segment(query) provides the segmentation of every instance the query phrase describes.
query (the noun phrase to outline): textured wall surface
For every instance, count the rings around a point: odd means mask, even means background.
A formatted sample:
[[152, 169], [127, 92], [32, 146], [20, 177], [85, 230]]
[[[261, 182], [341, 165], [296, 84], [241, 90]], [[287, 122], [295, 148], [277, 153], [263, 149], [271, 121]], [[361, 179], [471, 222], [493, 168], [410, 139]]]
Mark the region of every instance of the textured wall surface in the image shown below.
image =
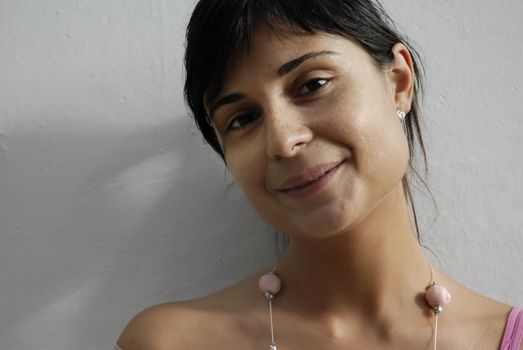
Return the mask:
[[[231, 285], [275, 260], [272, 229], [255, 216], [221, 162], [204, 143], [189, 118], [182, 99], [182, 62], [184, 29], [194, 1], [138, 0], [129, 1], [1, 0], [0, 11], [0, 348], [8, 350], [36, 349], [45, 350], [73, 349], [96, 350], [110, 348], [129, 318], [151, 304], [198, 297]], [[423, 52], [428, 78], [424, 123], [430, 170], [428, 182], [439, 206], [437, 213], [423, 189], [416, 193], [424, 241], [436, 254], [427, 253], [433, 263], [467, 286], [506, 303], [523, 305], [523, 225], [522, 148], [523, 116], [522, 25], [523, 2], [516, 0], [497, 2], [481, 0], [429, 1], [387, 0], [385, 4], [399, 25]]]

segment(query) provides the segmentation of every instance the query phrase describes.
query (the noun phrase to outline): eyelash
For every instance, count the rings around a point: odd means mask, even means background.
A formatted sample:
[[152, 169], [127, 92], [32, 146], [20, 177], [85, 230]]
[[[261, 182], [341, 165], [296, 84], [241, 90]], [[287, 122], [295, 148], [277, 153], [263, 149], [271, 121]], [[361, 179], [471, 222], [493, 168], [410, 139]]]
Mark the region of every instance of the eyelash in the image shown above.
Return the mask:
[[[321, 89], [326, 86], [329, 82], [331, 80], [324, 78], [316, 78], [308, 81], [303, 85], [300, 87], [299, 91], [300, 91], [305, 87], [310, 87], [309, 85], [312, 83], [316, 83], [321, 81], [324, 83], [318, 87], [318, 88], [311, 91], [303, 94], [299, 96], [306, 96], [314, 94], [317, 91]], [[236, 130], [237, 129], [245, 128], [247, 126], [233, 127], [232, 128], [232, 124], [239, 119], [248, 116], [252, 116], [258, 114], [256, 113], [243, 113], [232, 119], [230, 123], [228, 124], [227, 128], [227, 132]]]
[[321, 81], [324, 81], [324, 83], [317, 88], [319, 89], [316, 89], [307, 93], [301, 96], [305, 96], [313, 94], [316, 91], [322, 88], [327, 84], [329, 83], [329, 80], [325, 78], [316, 78], [308, 81], [302, 86], [300, 88], [300, 92], [302, 88], [308, 86], [309, 84]]

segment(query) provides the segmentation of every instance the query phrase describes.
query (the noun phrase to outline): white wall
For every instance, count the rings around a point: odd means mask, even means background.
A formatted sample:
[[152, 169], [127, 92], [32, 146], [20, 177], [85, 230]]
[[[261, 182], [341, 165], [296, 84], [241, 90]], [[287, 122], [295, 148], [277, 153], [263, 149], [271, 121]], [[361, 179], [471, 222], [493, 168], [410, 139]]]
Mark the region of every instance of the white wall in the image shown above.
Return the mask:
[[[207, 147], [189, 118], [182, 97], [182, 64], [184, 29], [194, 1], [140, 0], [128, 1], [0, 0], [0, 348], [9, 350], [110, 349], [126, 322], [141, 309], [156, 303], [193, 298], [226, 287], [275, 260], [272, 229], [258, 219], [248, 206], [218, 157]], [[523, 305], [522, 170], [523, 94], [521, 61], [523, 46], [521, 39], [523, 4], [520, 0], [490, 1], [425, 1], [389, 0], [384, 3], [398, 23], [422, 49], [428, 70], [429, 89], [425, 102], [425, 122], [430, 171], [429, 183], [440, 209], [438, 217], [424, 191], [416, 194], [425, 240], [440, 259], [433, 263], [466, 285], [503, 302]]]

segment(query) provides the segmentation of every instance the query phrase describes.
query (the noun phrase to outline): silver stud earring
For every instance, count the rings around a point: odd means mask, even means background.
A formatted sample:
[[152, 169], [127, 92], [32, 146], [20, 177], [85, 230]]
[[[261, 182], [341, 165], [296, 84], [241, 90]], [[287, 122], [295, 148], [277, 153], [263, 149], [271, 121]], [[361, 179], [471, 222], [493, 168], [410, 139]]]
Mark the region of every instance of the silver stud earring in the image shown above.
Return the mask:
[[398, 108], [396, 112], [397, 112], [398, 116], [399, 119], [403, 121], [405, 119], [406, 115], [406, 113], [400, 108]]
[[405, 122], [406, 114], [401, 108], [398, 108], [396, 112], [402, 124], [403, 129], [405, 134], [409, 133], [408, 132], [407, 129], [406, 120]]

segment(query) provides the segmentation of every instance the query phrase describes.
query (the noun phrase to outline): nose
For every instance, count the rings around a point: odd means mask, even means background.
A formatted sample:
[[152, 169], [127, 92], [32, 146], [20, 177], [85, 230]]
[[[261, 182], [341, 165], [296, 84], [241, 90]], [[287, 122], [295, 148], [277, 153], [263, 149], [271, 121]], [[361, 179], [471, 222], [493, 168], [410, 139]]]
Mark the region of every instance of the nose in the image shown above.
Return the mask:
[[294, 156], [299, 153], [301, 149], [309, 143], [313, 136], [312, 130], [305, 122], [304, 118], [298, 111], [283, 107], [274, 107], [266, 112], [266, 128], [265, 128], [267, 144], [267, 155], [269, 159], [274, 159], [289, 158]]

